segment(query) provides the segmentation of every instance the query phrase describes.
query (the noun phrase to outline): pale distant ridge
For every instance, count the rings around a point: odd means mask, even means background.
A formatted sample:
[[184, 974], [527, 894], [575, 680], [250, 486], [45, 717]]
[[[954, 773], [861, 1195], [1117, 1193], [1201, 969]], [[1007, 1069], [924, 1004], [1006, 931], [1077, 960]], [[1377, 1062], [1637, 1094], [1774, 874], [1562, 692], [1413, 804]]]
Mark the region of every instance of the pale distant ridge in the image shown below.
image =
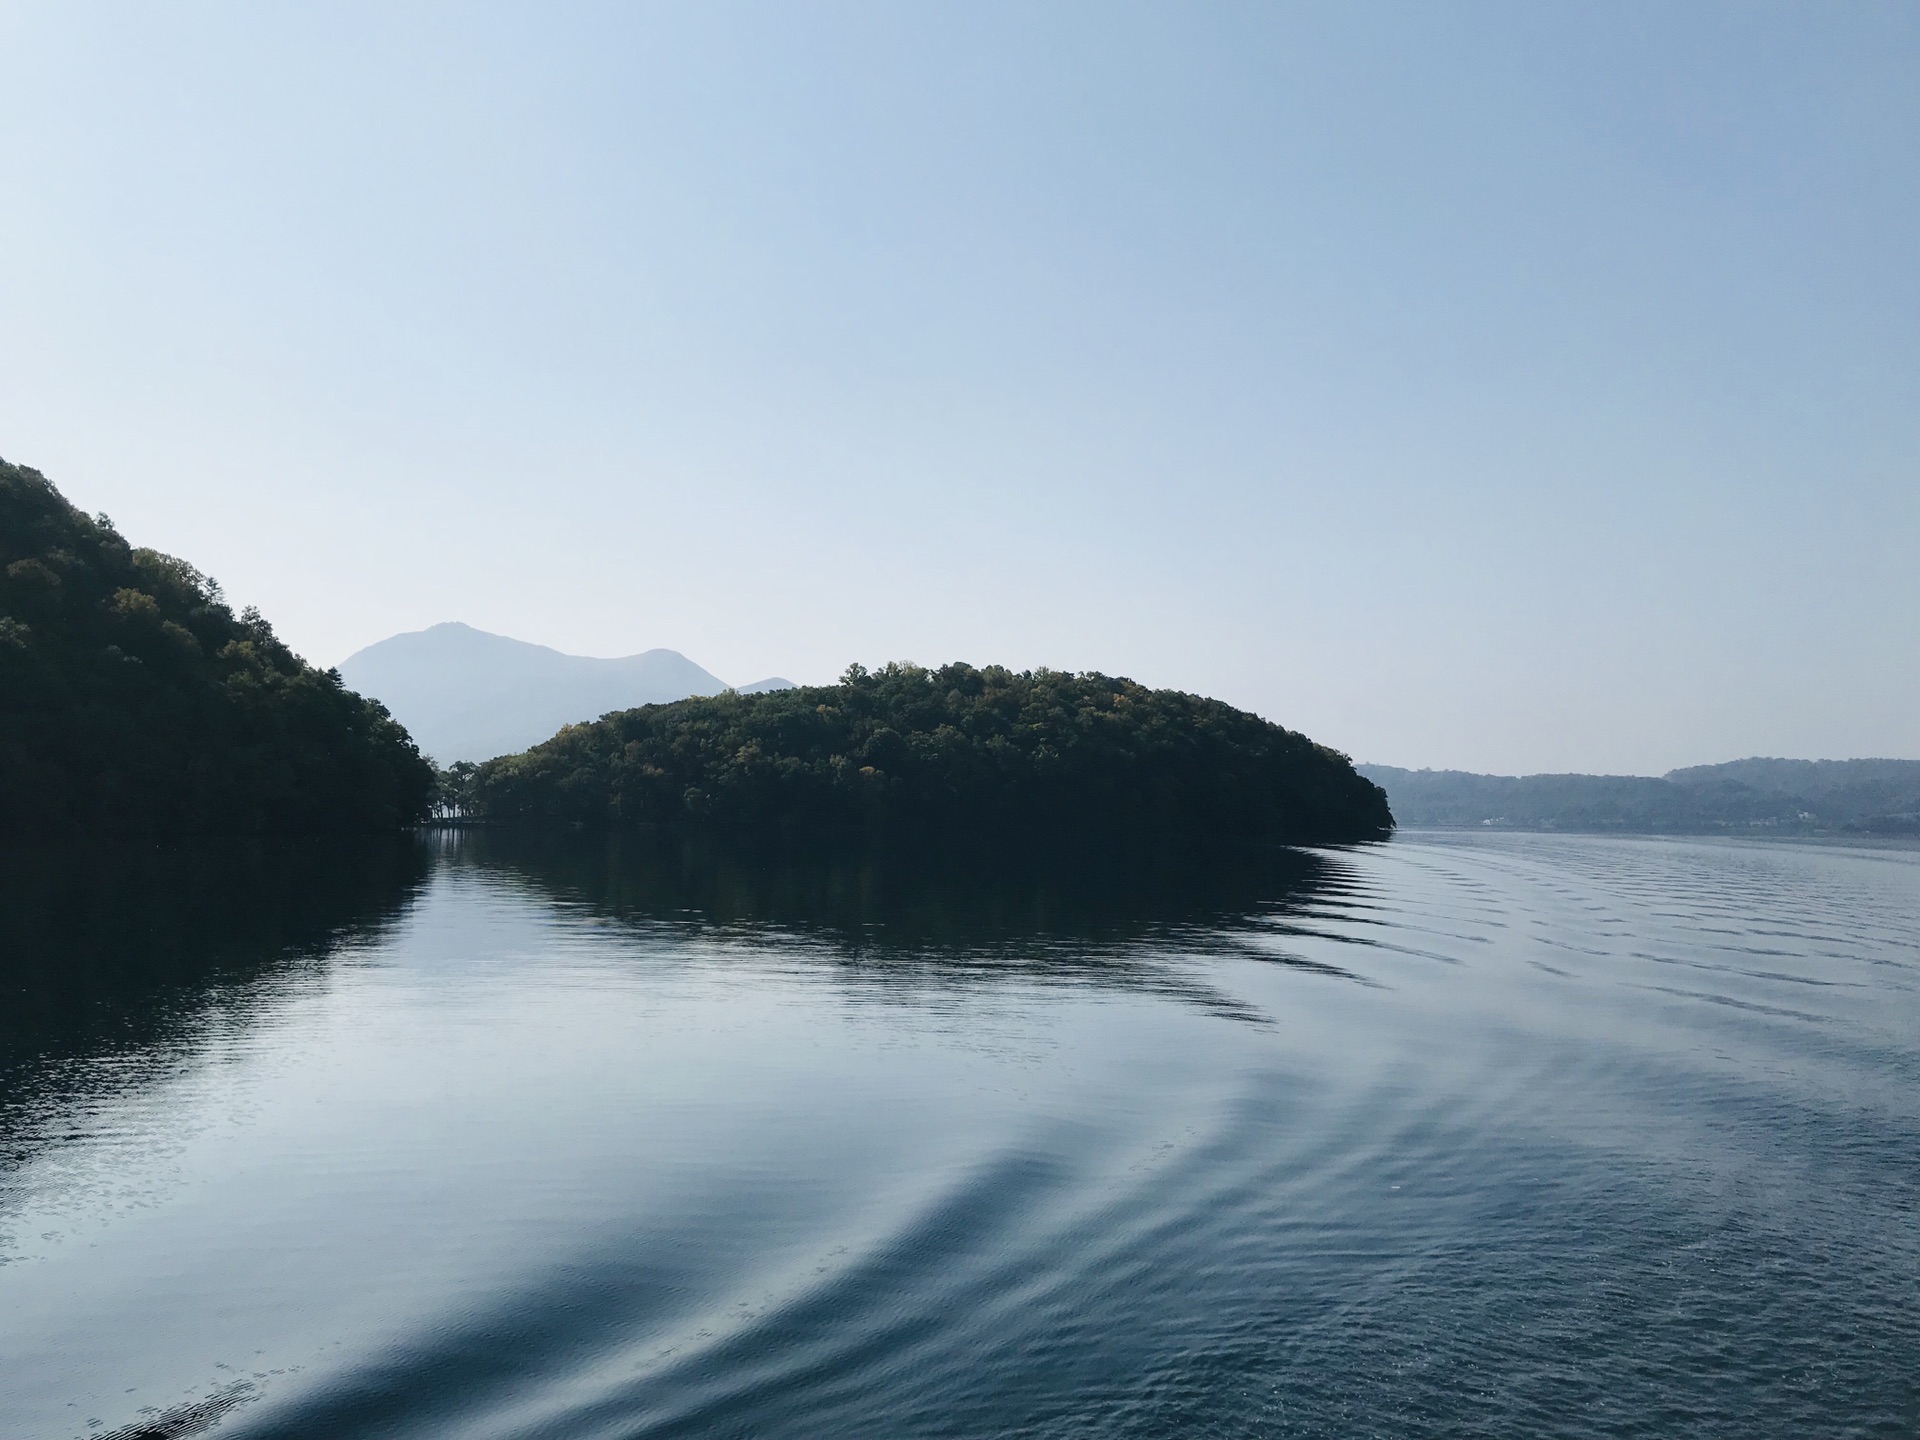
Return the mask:
[[1884, 758], [1800, 760], [1765, 757], [1753, 757], [1724, 763], [1687, 767], [1670, 771], [1662, 778], [1675, 783], [1736, 782], [1765, 793], [1795, 793], [1807, 796], [1819, 796], [1859, 786], [1893, 785], [1914, 788], [1920, 785], [1920, 761]]
[[[677, 651], [661, 648], [619, 658], [583, 657], [450, 622], [391, 637], [358, 651], [338, 667], [347, 687], [383, 702], [429, 756], [442, 765], [518, 752], [547, 739], [566, 725], [593, 720], [608, 712], [722, 692], [727, 684]], [[774, 676], [741, 689], [755, 691], [790, 688], [790, 682]]]
[[1356, 769], [1386, 790], [1397, 821], [1409, 826], [1648, 833], [1800, 833], [1920, 834], [1920, 759], [1797, 760], [1757, 757], [1672, 771], [1663, 777], [1545, 774], [1514, 777], [1360, 764]]

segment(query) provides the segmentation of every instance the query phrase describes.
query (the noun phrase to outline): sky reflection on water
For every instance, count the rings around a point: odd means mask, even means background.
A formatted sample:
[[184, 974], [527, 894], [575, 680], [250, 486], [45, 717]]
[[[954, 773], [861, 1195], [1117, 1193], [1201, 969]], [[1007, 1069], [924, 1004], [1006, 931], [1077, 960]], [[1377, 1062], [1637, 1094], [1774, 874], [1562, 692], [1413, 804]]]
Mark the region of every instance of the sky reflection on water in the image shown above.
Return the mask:
[[[1184, 874], [825, 861], [802, 867], [596, 840], [461, 836], [409, 854], [253, 859], [217, 884], [178, 869], [14, 877], [11, 979], [34, 998], [5, 1028], [0, 1245], [0, 1412], [7, 1434], [273, 1436], [1910, 1434], [1919, 1415], [1920, 853], [1601, 838], [1432, 836]], [[133, 896], [150, 921], [116, 919], [102, 896]]]

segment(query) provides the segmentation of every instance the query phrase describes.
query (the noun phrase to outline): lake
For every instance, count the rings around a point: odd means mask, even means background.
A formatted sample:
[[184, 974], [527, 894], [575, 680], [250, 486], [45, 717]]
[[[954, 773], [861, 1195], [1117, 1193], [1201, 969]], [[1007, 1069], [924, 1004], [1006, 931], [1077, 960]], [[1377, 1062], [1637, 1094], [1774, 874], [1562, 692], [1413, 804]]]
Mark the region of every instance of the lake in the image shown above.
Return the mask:
[[1434, 833], [1232, 864], [1069, 870], [887, 858], [791, 865], [602, 839], [448, 834], [398, 845], [21, 857], [6, 869], [0, 1096], [0, 1433], [8, 1437], [468, 1437], [479, 1440], [692, 1436], [1903, 1436], [1920, 1432], [1920, 851], [1906, 847]]

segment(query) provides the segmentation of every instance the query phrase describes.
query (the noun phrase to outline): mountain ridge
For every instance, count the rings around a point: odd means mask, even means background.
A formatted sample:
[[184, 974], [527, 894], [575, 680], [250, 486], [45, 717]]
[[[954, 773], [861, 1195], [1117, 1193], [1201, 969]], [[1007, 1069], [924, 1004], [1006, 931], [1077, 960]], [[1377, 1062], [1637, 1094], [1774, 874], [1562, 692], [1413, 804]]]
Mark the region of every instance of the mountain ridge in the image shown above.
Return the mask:
[[[587, 722], [612, 711], [718, 693], [733, 687], [677, 651], [660, 647], [613, 659], [571, 655], [556, 649], [451, 621], [395, 635], [358, 650], [337, 667], [344, 682], [358, 692], [379, 699], [413, 735], [423, 751], [442, 765], [518, 752], [547, 739], [567, 725]], [[791, 683], [777, 676], [739, 687], [744, 694], [787, 688]]]
[[1920, 834], [1920, 759], [1808, 760], [1750, 757], [1718, 764], [1679, 768], [1659, 777], [1568, 773], [1508, 776], [1363, 764], [1354, 768], [1386, 790], [1398, 821], [1414, 827], [1646, 833]]

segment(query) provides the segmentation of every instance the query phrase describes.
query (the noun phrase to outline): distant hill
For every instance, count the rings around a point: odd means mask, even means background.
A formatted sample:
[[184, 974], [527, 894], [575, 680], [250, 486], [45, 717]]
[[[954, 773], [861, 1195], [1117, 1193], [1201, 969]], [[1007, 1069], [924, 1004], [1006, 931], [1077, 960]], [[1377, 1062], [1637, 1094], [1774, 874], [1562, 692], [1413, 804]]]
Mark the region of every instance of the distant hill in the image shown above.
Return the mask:
[[[658, 649], [615, 659], [580, 657], [453, 622], [391, 637], [355, 653], [338, 667], [345, 684], [384, 703], [430, 757], [442, 765], [519, 752], [554, 735], [566, 725], [593, 720], [608, 712], [722, 692], [726, 683], [674, 650]], [[790, 688], [790, 682], [774, 677], [741, 687], [743, 694]]]
[[1803, 760], [1754, 757], [1737, 761], [1672, 770], [1664, 778], [1668, 781], [1685, 784], [1735, 782], [1767, 794], [1794, 794], [1812, 798], [1887, 786], [1912, 791], [1920, 774], [1920, 761], [1891, 759]]
[[1515, 777], [1366, 765], [1355, 767], [1386, 790], [1397, 821], [1412, 826], [1649, 833], [1920, 833], [1920, 761], [1884, 759], [1822, 761], [1752, 758], [1719, 764], [1678, 769], [1660, 777], [1547, 774]]

